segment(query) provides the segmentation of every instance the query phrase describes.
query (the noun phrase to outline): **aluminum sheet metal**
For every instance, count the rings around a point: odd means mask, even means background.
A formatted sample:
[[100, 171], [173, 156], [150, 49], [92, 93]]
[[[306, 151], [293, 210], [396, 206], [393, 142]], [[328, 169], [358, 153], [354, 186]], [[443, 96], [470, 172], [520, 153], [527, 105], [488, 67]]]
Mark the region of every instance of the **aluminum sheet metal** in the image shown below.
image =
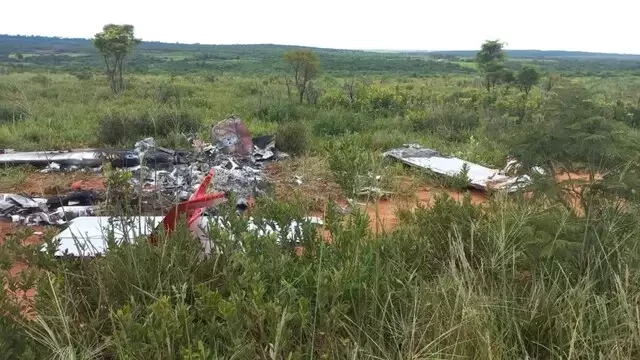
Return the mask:
[[[112, 241], [116, 246], [125, 243], [134, 243], [138, 238], [150, 235], [153, 231], [163, 220], [164, 216], [135, 216], [131, 217], [79, 217], [69, 221], [69, 227], [54, 237], [53, 241], [60, 241], [55, 256], [61, 256], [68, 255], [80, 257], [93, 257], [99, 254], [104, 254], [108, 248], [107, 241]], [[212, 244], [209, 239], [207, 228], [212, 221], [219, 226], [224, 227], [224, 223], [220, 217], [201, 217], [191, 230], [200, 239], [205, 253], [210, 253]], [[250, 217], [247, 231], [254, 232], [260, 236], [272, 234], [279, 234], [280, 230], [277, 225], [271, 224], [264, 227], [257, 226]], [[296, 241], [300, 234], [301, 225], [294, 221], [290, 224], [287, 234], [287, 240]], [[316, 217], [308, 217], [303, 220], [311, 224], [322, 225], [323, 221]]]
[[471, 187], [485, 191], [490, 190], [496, 190], [510, 192], [514, 192], [531, 183], [531, 179], [528, 175], [518, 176], [508, 176], [501, 170], [493, 169], [461, 159], [444, 155], [435, 150], [426, 148], [415, 144], [408, 144], [403, 147], [390, 150], [384, 153], [384, 156], [396, 159], [412, 166], [419, 167], [437, 174], [449, 177], [454, 177], [460, 174], [465, 163], [468, 167], [468, 176]]

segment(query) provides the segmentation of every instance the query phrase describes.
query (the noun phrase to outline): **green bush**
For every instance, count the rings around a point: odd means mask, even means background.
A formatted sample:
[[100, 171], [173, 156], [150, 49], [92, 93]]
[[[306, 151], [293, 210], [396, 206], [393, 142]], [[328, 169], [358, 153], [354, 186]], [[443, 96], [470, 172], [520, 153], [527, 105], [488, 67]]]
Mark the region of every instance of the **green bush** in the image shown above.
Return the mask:
[[376, 162], [372, 153], [366, 149], [364, 142], [369, 137], [364, 138], [357, 135], [352, 135], [339, 139], [333, 140], [326, 145], [327, 154], [330, 168], [338, 185], [342, 188], [345, 194], [350, 197], [354, 197], [361, 188], [371, 185], [370, 179], [373, 174]]
[[83, 81], [90, 80], [93, 78], [93, 73], [87, 70], [83, 70], [81, 71], [76, 71], [72, 73], [79, 81]]
[[158, 113], [144, 112], [132, 113], [128, 113], [117, 111], [112, 111], [101, 119], [98, 132], [98, 142], [109, 145], [121, 145], [130, 144], [144, 137], [153, 136], [160, 140], [171, 137], [171, 134], [193, 133], [199, 131], [200, 123], [196, 117], [187, 112], [176, 112], [166, 111]]
[[346, 108], [352, 105], [349, 99], [344, 90], [340, 89], [333, 88], [328, 90], [320, 100], [320, 105], [325, 108], [332, 109], [338, 107], [344, 107]]
[[365, 131], [370, 123], [367, 119], [367, 115], [338, 109], [321, 112], [318, 116], [314, 123], [314, 133], [318, 136], [336, 136], [351, 132], [360, 132]]
[[31, 77], [31, 82], [44, 86], [48, 85], [50, 82], [51, 81], [49, 77], [43, 74], [38, 74]]
[[275, 122], [283, 122], [300, 119], [301, 115], [300, 106], [296, 103], [284, 101], [272, 102], [261, 103], [255, 112], [256, 117], [261, 120]]
[[371, 135], [371, 139], [368, 144], [371, 149], [375, 151], [386, 151], [392, 148], [398, 147], [409, 142], [412, 142], [409, 134], [396, 130], [378, 130]]
[[386, 88], [371, 87], [362, 90], [361, 98], [357, 100], [363, 104], [360, 108], [370, 111], [390, 115], [396, 115], [394, 114], [402, 115], [406, 111], [407, 101], [405, 95], [397, 91], [393, 91]]
[[451, 141], [462, 141], [468, 138], [470, 132], [477, 128], [480, 123], [479, 115], [476, 110], [470, 109], [453, 103], [435, 107], [427, 112], [413, 112], [408, 115], [408, 121], [412, 124], [414, 131], [427, 131]]
[[131, 124], [134, 121], [133, 116], [120, 112], [114, 111], [104, 116], [100, 121], [98, 133], [98, 142], [107, 145], [115, 145], [127, 143], [132, 136], [131, 131], [136, 131]]
[[[20, 305], [16, 300], [14, 293], [19, 291], [24, 287], [21, 283], [24, 279], [10, 275], [9, 269], [12, 264], [12, 258], [10, 254], [21, 253], [21, 238], [28, 236], [25, 232], [20, 232], [14, 236], [7, 234], [3, 234], [5, 237], [4, 243], [0, 244], [0, 275], [3, 279], [3, 290], [0, 294], [0, 307], [4, 313], [0, 317], [0, 351], [3, 359], [37, 359], [47, 355], [37, 350], [37, 345], [29, 336], [19, 321], [23, 315], [21, 314], [22, 310]], [[27, 284], [33, 281], [26, 280]]]
[[302, 122], [287, 122], [279, 126], [276, 133], [276, 145], [278, 149], [293, 155], [301, 155], [308, 149], [310, 138], [308, 125]]
[[20, 121], [25, 119], [29, 114], [23, 109], [19, 107], [13, 105], [5, 104], [0, 103], [0, 124], [5, 122]]
[[214, 74], [210, 73], [208, 73], [204, 75], [203, 78], [205, 82], [214, 83], [218, 81], [218, 77]]
[[193, 90], [187, 87], [178, 85], [171, 83], [160, 83], [154, 87], [151, 91], [147, 93], [147, 97], [153, 98], [156, 101], [162, 104], [179, 104], [183, 98], [189, 97], [193, 95]]

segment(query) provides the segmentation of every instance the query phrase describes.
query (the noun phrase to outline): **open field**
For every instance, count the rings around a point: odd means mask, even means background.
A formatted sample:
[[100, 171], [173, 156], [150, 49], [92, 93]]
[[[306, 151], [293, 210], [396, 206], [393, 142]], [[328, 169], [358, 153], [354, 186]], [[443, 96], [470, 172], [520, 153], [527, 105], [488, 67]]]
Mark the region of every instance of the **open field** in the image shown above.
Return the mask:
[[[5, 42], [0, 63], [0, 149], [59, 150], [90, 147], [129, 148], [145, 137], [154, 137], [161, 147], [191, 150], [193, 136], [211, 142], [211, 126], [232, 115], [240, 116], [254, 137], [275, 134], [277, 148], [292, 156], [265, 166], [274, 191], [257, 199], [249, 214], [255, 219], [286, 224], [312, 214], [324, 218], [322, 228], [303, 227], [299, 244], [277, 242], [276, 237], [248, 232], [247, 218], [225, 204], [218, 210], [231, 226], [212, 230], [210, 237], [223, 251], [202, 258], [200, 245], [183, 226], [156, 246], [144, 241], [110, 248], [106, 255], [94, 258], [56, 258], [36, 244], [52, 244], [57, 226], [28, 227], [0, 221], [0, 260], [5, 291], [0, 293], [0, 359], [638, 359], [640, 355], [640, 161], [640, 65], [635, 58], [572, 57], [566, 54], [551, 61], [521, 54], [506, 63], [517, 72], [523, 64], [538, 66], [540, 81], [527, 93], [516, 85], [498, 84], [488, 92], [477, 64], [458, 58], [439, 61], [426, 55], [355, 52], [319, 49], [320, 72], [303, 101], [286, 89], [291, 74], [282, 54], [292, 49], [273, 45], [225, 47], [143, 43], [125, 66], [125, 88], [119, 94], [112, 93], [97, 56], [90, 53], [84, 41], [35, 40]], [[101, 192], [111, 214], [157, 215], [125, 202], [135, 191], [118, 171], [41, 173], [35, 167], [0, 167], [0, 193], [19, 193], [35, 197], [58, 196], [76, 186]], [[533, 179], [531, 186], [514, 193], [472, 190], [465, 176], [444, 177], [388, 159], [381, 153], [411, 142], [494, 169], [502, 169], [513, 155]], [[364, 187], [390, 192], [383, 197], [357, 194]], [[49, 45], [62, 55], [34, 56]], [[542, 166], [544, 173], [534, 176], [529, 169]], [[14, 55], [19, 47], [24, 54], [19, 62]]]

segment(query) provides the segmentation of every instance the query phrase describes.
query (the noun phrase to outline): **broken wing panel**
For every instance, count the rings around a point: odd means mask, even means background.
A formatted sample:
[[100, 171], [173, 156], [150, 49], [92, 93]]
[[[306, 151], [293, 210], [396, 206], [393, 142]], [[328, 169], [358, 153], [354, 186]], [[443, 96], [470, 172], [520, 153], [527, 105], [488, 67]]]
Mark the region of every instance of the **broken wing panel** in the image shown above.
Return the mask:
[[383, 155], [391, 157], [410, 165], [428, 170], [438, 174], [450, 177], [454, 177], [460, 174], [464, 164], [468, 164], [468, 177], [472, 187], [482, 190], [494, 189], [495, 190], [505, 190], [509, 192], [517, 191], [521, 186], [530, 182], [529, 176], [514, 177], [501, 174], [499, 170], [489, 168], [454, 157], [447, 157], [434, 150], [426, 148], [422, 148], [417, 145], [409, 145], [403, 148], [394, 149], [387, 152]]

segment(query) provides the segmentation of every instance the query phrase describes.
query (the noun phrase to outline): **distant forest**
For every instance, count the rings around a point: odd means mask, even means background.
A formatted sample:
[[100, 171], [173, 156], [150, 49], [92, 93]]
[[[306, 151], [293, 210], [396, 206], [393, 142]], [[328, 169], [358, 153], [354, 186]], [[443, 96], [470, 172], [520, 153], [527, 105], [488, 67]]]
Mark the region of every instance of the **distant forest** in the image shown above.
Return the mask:
[[[139, 73], [173, 72], [178, 74], [205, 71], [223, 73], [270, 74], [287, 70], [281, 56], [287, 51], [299, 47], [293, 46], [265, 44], [249, 45], [208, 45], [153, 42], [142, 42], [128, 61], [130, 70]], [[476, 50], [427, 52], [423, 51], [383, 52], [313, 48], [320, 56], [323, 71], [340, 75], [355, 75], [394, 73], [409, 76], [426, 76], [453, 73], [474, 73], [473, 60]], [[0, 64], [16, 71], [44, 68], [48, 71], [99, 71], [102, 65], [100, 57], [89, 39], [33, 36], [0, 35]], [[640, 75], [640, 55], [612, 54], [568, 51], [512, 50], [507, 50], [509, 68], [518, 69], [525, 63], [535, 65], [542, 71], [564, 73], [576, 76], [618, 76], [621, 70], [632, 75]]]

